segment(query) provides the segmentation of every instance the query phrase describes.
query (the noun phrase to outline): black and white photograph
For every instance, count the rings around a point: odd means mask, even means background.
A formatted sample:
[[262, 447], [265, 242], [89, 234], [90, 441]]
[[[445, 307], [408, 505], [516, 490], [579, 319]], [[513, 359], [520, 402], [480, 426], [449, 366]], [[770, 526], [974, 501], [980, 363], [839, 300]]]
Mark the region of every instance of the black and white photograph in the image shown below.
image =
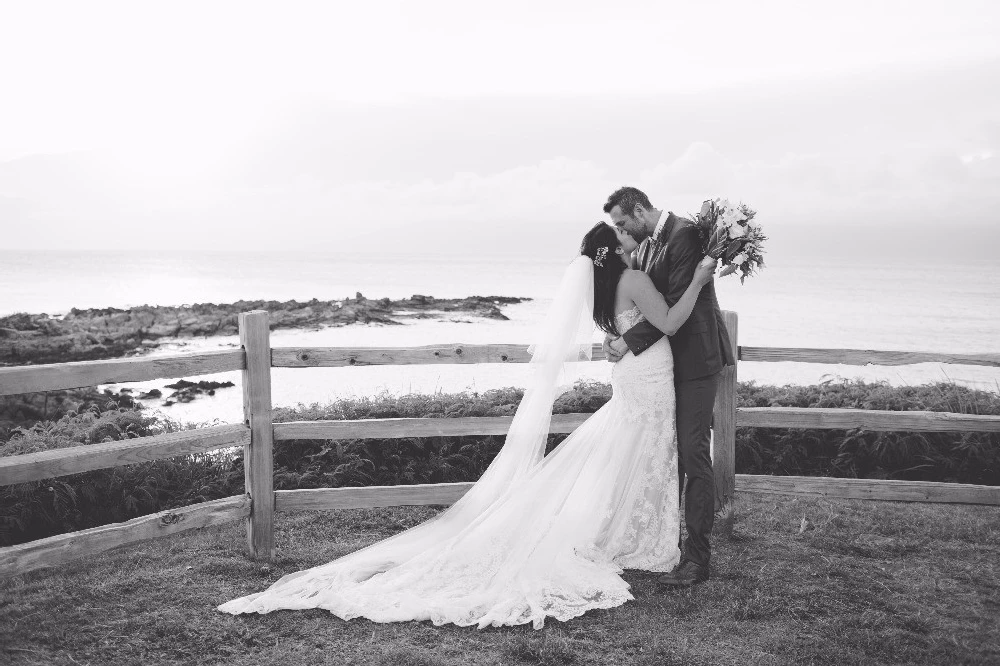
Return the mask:
[[51, 666], [316, 666], [1000, 665], [1000, 4], [987, 0], [675, 1], [237, 0], [0, 0], [0, 664]]

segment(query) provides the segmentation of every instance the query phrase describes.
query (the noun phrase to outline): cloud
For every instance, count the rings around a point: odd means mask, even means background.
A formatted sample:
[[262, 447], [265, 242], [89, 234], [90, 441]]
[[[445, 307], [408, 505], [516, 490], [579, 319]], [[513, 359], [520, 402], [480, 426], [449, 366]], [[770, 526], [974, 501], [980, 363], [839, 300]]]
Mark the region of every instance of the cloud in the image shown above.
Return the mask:
[[861, 209], [875, 199], [899, 204], [914, 203], [936, 207], [960, 196], [979, 200], [985, 212], [995, 199], [1000, 178], [992, 152], [985, 150], [966, 156], [931, 148], [922, 151], [910, 149], [903, 156], [880, 152], [832, 153], [787, 153], [774, 160], [736, 160], [704, 142], [693, 143], [677, 158], [641, 172], [638, 179], [647, 190], [683, 199], [705, 199], [724, 193], [731, 198], [739, 198], [781, 208], [791, 206], [818, 211], [832, 207]]
[[[190, 248], [194, 242], [204, 247], [236, 249], [299, 248], [324, 251], [461, 254], [539, 254], [574, 251], [577, 239], [604, 213], [600, 210], [607, 195], [623, 183], [612, 179], [609, 170], [591, 161], [560, 157], [486, 174], [465, 171], [440, 179], [427, 178], [412, 182], [366, 180], [334, 182], [304, 174], [286, 183], [253, 187], [224, 181], [193, 191], [172, 181], [155, 182], [136, 177], [124, 186], [103, 158], [76, 154], [4, 166], [0, 215], [12, 222], [4, 241], [12, 246], [62, 242], [67, 247], [137, 247]], [[676, 156], [624, 180], [647, 191], [655, 205], [681, 213], [694, 212], [702, 199], [725, 195], [753, 205], [773, 237], [804, 240], [810, 232], [857, 227], [907, 230], [934, 225], [955, 215], [965, 224], [983, 224], [1000, 203], [997, 193], [1000, 177], [993, 154], [985, 149], [968, 159], [934, 150], [909, 155], [905, 161], [886, 154], [789, 153], [772, 160], [738, 160], [706, 142], [693, 142]], [[38, 227], [52, 232], [39, 236]]]
[[607, 194], [625, 183], [646, 189], [656, 205], [682, 213], [695, 211], [703, 199], [723, 195], [755, 206], [779, 245], [785, 237], [807, 247], [817, 230], [884, 227], [886, 237], [958, 223], [992, 230], [1000, 199], [1000, 100], [981, 83], [1000, 70], [1000, 62], [967, 71], [942, 71], [870, 80], [809, 81], [796, 88], [746, 86], [732, 91], [721, 103], [716, 95], [508, 98], [371, 105], [299, 100], [277, 110], [249, 109], [239, 128], [217, 133], [221, 120], [182, 123], [163, 134], [83, 152], [31, 156], [0, 163], [0, 247], [128, 248], [135, 247], [244, 249], [295, 248], [356, 252], [543, 253], [570, 246], [598, 218]]
[[682, 154], [674, 160], [640, 172], [639, 176], [640, 188], [648, 192], [661, 192], [671, 195], [692, 195], [696, 198], [711, 198], [713, 192], [728, 192], [737, 176], [737, 165], [707, 142], [697, 141], [690, 144]]

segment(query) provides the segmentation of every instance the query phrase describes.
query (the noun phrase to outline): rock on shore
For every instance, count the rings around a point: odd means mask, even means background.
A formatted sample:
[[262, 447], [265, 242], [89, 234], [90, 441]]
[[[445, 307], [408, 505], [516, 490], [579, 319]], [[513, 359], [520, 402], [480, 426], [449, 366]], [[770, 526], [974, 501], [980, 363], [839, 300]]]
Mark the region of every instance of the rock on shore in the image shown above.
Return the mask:
[[137, 355], [150, 348], [156, 347], [159, 339], [238, 334], [238, 314], [252, 310], [269, 311], [271, 329], [288, 328], [318, 328], [359, 323], [399, 324], [407, 318], [435, 318], [458, 313], [493, 319], [506, 319], [499, 306], [519, 303], [531, 299], [493, 296], [474, 296], [461, 299], [436, 299], [431, 296], [415, 295], [406, 299], [367, 299], [359, 292], [355, 298], [326, 301], [240, 301], [229, 304], [210, 303], [176, 306], [139, 306], [131, 308], [73, 309], [63, 317], [20, 313], [0, 318], [0, 365], [19, 365], [53, 363], [116, 358]]

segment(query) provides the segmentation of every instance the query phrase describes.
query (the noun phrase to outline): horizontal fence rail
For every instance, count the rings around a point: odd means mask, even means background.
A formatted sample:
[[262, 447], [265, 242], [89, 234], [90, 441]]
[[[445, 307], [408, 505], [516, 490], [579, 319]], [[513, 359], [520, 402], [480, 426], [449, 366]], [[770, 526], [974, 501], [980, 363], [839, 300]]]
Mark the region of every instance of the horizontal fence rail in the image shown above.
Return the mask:
[[[271, 350], [272, 367], [335, 367], [385, 365], [514, 363], [528, 363], [531, 358], [527, 351], [529, 345], [519, 344], [503, 344], [481, 345], [455, 343], [418, 347], [365, 348], [347, 347], [276, 347]], [[605, 356], [600, 344], [595, 344], [593, 348], [594, 360], [603, 360]]]
[[[276, 347], [271, 349], [272, 367], [304, 368], [311, 367], [339, 367], [381, 365], [511, 363], [526, 363], [531, 360], [525, 344], [495, 344], [489, 345], [454, 343], [419, 347]], [[757, 347], [740, 346], [738, 359], [742, 361], [761, 362], [797, 362], [827, 364], [872, 365], [894, 366], [934, 362], [938, 363], [1000, 367], [1000, 354], [965, 354], [912, 351]], [[595, 343], [592, 350], [592, 360], [602, 360], [606, 358], [601, 346]]]
[[[735, 474], [735, 487], [738, 492], [765, 494], [794, 495], [830, 498], [935, 503], [956, 503], [1000, 506], [1000, 487], [966, 484], [874, 479], [854, 479], [823, 477], [779, 476]], [[399, 486], [322, 488], [305, 490], [280, 490], [275, 492], [275, 509], [279, 512], [290, 512], [303, 510], [331, 510], [382, 507], [404, 505], [450, 505], [463, 496], [474, 484], [470, 482]]]
[[95, 386], [102, 384], [143, 381], [154, 379], [196, 376], [238, 370], [245, 368], [244, 353], [241, 349], [223, 351], [167, 356], [155, 358], [134, 358], [9, 367], [0, 367], [0, 396]]
[[924, 363], [940, 363], [966, 365], [976, 365], [1000, 367], [1000, 354], [961, 354], [915, 351], [791, 348], [757, 347], [740, 346], [739, 360], [755, 362], [797, 362], [829, 364], [897, 366]]
[[737, 408], [737, 425], [747, 427], [837, 429], [849, 430], [860, 429], [876, 431], [929, 432], [1000, 432], [1000, 416], [921, 411], [899, 411], [826, 408], [767, 407], [763, 408]]
[[[377, 419], [342, 421], [330, 420], [274, 423], [275, 440], [310, 439], [336, 439], [397, 438], [474, 435], [506, 435], [513, 417], [421, 418]], [[550, 429], [551, 433], [571, 433], [592, 414], [553, 414]]]
[[122, 546], [188, 530], [226, 523], [247, 518], [251, 511], [251, 500], [243, 495], [226, 498], [143, 516], [128, 521], [54, 536], [0, 549], [0, 571], [4, 574], [19, 574], [105, 551]]
[[469, 483], [449, 483], [390, 486], [349, 487], [275, 491], [275, 510], [279, 512], [288, 512], [302, 510], [326, 510], [385, 507], [407, 505], [413, 506], [428, 505], [450, 505], [462, 497], [474, 484]]
[[[737, 408], [737, 426], [750, 427], [838, 429], [849, 430], [859, 428], [875, 431], [970, 432], [1000, 432], [1000, 416], [969, 415], [938, 412], [912, 412], [814, 408]], [[385, 439], [419, 437], [480, 435], [506, 435], [513, 417], [424, 418], [296, 421], [274, 424], [274, 440], [313, 439]], [[590, 413], [553, 414], [550, 433], [570, 433], [590, 417]]]
[[248, 445], [250, 440], [250, 431], [245, 425], [238, 424], [203, 428], [116, 441], [83, 445], [4, 457], [0, 457], [0, 485], [16, 484], [124, 465], [144, 462], [188, 454], [201, 453], [227, 447]]
[[968, 484], [878, 479], [859, 479], [824, 477], [778, 476], [736, 474], [736, 489], [742, 492], [867, 500], [1000, 505], [1000, 487]]

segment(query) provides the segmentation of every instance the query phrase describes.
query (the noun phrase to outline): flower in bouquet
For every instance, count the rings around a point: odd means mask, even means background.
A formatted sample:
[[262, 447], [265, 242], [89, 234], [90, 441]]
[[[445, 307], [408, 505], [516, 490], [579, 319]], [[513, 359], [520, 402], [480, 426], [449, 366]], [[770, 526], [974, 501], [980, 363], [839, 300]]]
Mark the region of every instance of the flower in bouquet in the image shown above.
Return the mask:
[[695, 220], [702, 232], [706, 255], [718, 260], [723, 267], [720, 277], [739, 271], [741, 282], [764, 266], [763, 257], [763, 242], [767, 239], [760, 230], [760, 225], [755, 221], [756, 211], [743, 204], [733, 204], [728, 199], [717, 198], [705, 202]]

